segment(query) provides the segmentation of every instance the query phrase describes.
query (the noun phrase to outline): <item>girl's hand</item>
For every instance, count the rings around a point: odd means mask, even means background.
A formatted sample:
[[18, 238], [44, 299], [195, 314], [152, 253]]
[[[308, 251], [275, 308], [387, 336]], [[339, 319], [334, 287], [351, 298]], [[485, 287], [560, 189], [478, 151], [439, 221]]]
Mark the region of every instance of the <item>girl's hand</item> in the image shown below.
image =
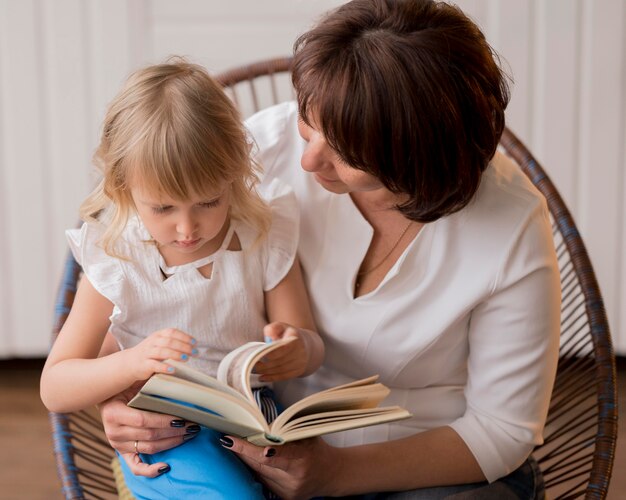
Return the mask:
[[274, 322], [265, 326], [263, 332], [266, 342], [282, 339], [294, 339], [280, 348], [274, 350], [266, 355], [262, 360], [255, 365], [254, 372], [260, 375], [260, 380], [264, 382], [270, 382], [297, 377], [304, 375], [310, 360], [309, 345], [307, 341], [306, 333], [290, 325], [280, 322]]
[[[260, 481], [280, 497], [287, 500], [294, 499], [331, 496], [335, 496], [337, 482], [341, 477], [341, 465], [342, 461], [337, 455], [338, 449], [331, 446], [319, 438], [308, 439], [273, 447], [258, 447], [246, 441], [230, 436], [222, 438], [222, 445], [237, 454], [241, 460], [254, 470]], [[334, 464], [330, 468], [327, 464]]]
[[137, 345], [122, 352], [126, 359], [127, 365], [135, 380], [144, 380], [148, 378], [154, 373], [173, 373], [175, 368], [161, 361], [168, 359], [186, 361], [198, 352], [194, 346], [196, 342], [193, 337], [179, 330], [172, 328], [168, 328], [154, 332]]

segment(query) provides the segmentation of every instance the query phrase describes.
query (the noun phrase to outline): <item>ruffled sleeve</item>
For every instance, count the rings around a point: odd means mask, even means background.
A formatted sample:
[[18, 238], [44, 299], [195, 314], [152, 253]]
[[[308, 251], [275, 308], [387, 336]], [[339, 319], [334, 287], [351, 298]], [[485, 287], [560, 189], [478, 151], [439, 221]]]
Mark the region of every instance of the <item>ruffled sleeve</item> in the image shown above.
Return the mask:
[[[250, 135], [249, 139], [255, 145], [251, 153], [263, 168], [262, 177], [274, 178], [278, 174], [273, 170], [278, 158], [285, 149], [285, 144], [288, 143], [294, 131], [289, 129], [289, 124], [295, 122], [290, 119], [294, 113], [297, 114], [296, 102], [287, 102], [266, 108], [248, 118], [246, 122], [246, 127]], [[300, 174], [299, 169], [292, 169]]]
[[95, 225], [84, 223], [80, 229], [71, 229], [66, 231], [66, 237], [70, 248], [76, 261], [81, 265], [84, 273], [97, 291], [112, 302], [116, 304], [123, 275], [123, 271], [119, 259], [108, 255], [98, 243], [103, 231]]
[[273, 179], [270, 183], [259, 189], [261, 195], [269, 205], [271, 209], [272, 221], [270, 229], [264, 244], [264, 253], [265, 273], [263, 283], [263, 288], [266, 292], [278, 285], [292, 267], [296, 255], [299, 236], [299, 211], [295, 195], [291, 187], [277, 179]]

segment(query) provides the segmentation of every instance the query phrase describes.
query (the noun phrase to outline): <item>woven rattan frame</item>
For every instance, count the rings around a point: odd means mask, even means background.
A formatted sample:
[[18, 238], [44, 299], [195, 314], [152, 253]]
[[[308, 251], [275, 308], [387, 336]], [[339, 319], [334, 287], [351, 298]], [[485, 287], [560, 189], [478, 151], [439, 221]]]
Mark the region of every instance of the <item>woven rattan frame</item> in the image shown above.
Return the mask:
[[561, 331], [561, 343], [557, 376], [551, 400], [543, 445], [534, 450], [546, 481], [546, 490], [550, 498], [576, 498], [584, 494], [586, 498], [597, 499], [606, 497], [612, 471], [617, 435], [617, 403], [615, 358], [603, 302], [591, 263], [580, 234], [566, 205], [550, 179], [535, 158], [514, 134], [508, 128], [502, 136], [501, 145], [506, 153], [515, 160], [532, 182], [546, 198], [550, 212], [560, 271], [562, 296]]
[[[105, 437], [97, 409], [66, 414], [48, 412], [52, 430], [54, 451], [58, 475], [62, 484], [62, 492], [67, 499], [89, 499], [116, 498], [117, 492], [110, 465], [114, 452]], [[67, 318], [74, 299], [81, 269], [69, 251], [55, 305], [55, 320], [53, 330], [53, 342]]]
[[[561, 344], [557, 378], [551, 401], [544, 444], [536, 449], [535, 453], [545, 477], [547, 494], [550, 499], [571, 498], [603, 499], [606, 495], [612, 470], [617, 432], [617, 410], [615, 361], [603, 302], [587, 252], [569, 211], [544, 170], [521, 142], [507, 128], [501, 140], [502, 149], [517, 162], [525, 173], [546, 198], [550, 210], [561, 275], [562, 299]], [[50, 413], [57, 467], [65, 498], [113, 498], [117, 494], [109, 463], [114, 455], [105, 438], [97, 411], [66, 414]], [[221, 74], [218, 78], [238, 105], [245, 93], [253, 111], [292, 98], [291, 90], [281, 90], [275, 79], [290, 72], [291, 58], [278, 58], [240, 67]], [[57, 298], [53, 341], [64, 322], [73, 302], [80, 268], [69, 253]], [[265, 103], [259, 84], [260, 79], [270, 80], [264, 88], [269, 100]]]

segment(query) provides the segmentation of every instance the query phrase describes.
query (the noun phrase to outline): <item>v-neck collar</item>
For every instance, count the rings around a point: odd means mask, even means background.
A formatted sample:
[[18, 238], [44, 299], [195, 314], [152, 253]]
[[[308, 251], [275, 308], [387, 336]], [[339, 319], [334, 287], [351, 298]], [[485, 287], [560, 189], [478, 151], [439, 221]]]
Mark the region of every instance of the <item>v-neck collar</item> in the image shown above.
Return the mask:
[[[352, 249], [349, 253], [354, 258], [341, 262], [345, 273], [348, 268], [349, 277], [343, 281], [344, 292], [355, 302], [362, 302], [375, 298], [381, 288], [399, 273], [406, 258], [411, 254], [422, 239], [427, 238], [422, 234], [430, 232], [432, 223], [424, 224], [418, 233], [404, 250], [375, 289], [358, 297], [354, 297], [354, 289], [358, 271], [371, 243], [374, 233], [374, 229], [360, 211], [349, 195], [331, 196], [329, 203], [331, 204], [330, 211], [335, 219], [335, 224], [341, 227], [341, 231], [333, 231], [333, 238], [326, 238], [325, 245], [336, 245], [340, 248]], [[329, 254], [324, 250], [325, 255]]]

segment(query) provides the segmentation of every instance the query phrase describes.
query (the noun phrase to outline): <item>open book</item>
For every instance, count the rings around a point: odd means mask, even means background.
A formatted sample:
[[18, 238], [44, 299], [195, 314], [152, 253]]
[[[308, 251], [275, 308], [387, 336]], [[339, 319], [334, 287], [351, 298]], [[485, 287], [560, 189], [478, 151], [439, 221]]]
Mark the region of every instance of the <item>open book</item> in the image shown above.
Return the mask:
[[260, 342], [249, 342], [230, 353], [220, 362], [216, 379], [179, 362], [168, 359], [167, 363], [175, 367], [175, 374], [154, 374], [143, 386], [138, 393], [128, 404], [132, 407], [174, 415], [224, 433], [235, 435], [261, 446], [283, 443], [340, 431], [408, 418], [410, 414], [404, 409], [396, 406], [388, 407], [378, 407], [379, 403], [389, 394], [389, 389], [377, 381], [378, 376], [374, 376], [312, 394], [288, 407], [269, 425], [254, 400], [251, 385], [254, 365], [270, 351], [294, 339], [286, 339], [267, 344]]

